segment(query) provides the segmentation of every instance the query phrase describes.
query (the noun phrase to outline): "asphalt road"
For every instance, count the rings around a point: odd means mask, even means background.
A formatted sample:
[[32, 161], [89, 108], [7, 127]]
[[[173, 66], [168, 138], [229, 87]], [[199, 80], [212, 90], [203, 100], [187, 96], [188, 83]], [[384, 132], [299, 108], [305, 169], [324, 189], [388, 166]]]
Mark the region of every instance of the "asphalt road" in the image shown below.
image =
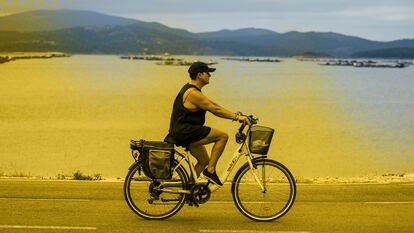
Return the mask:
[[42, 181], [7, 179], [0, 179], [0, 232], [11, 232], [15, 233], [24, 232], [123, 232], [195, 232], [214, 233], [218, 232], [231, 233], [236, 232], [247, 233], [272, 232], [281, 233], [288, 232], [293, 233], [304, 232], [370, 232], [374, 233], [391, 232], [414, 232], [414, 184], [362, 184], [314, 185], [308, 184], [298, 185], [298, 195], [294, 206], [287, 215], [278, 220], [267, 223], [260, 223], [249, 220], [240, 213], [232, 202], [229, 184], [213, 194], [209, 202], [197, 208], [186, 205], [178, 214], [169, 219], [160, 221], [150, 221], [142, 219], [134, 214], [128, 207], [123, 198], [122, 182], [55, 181]]

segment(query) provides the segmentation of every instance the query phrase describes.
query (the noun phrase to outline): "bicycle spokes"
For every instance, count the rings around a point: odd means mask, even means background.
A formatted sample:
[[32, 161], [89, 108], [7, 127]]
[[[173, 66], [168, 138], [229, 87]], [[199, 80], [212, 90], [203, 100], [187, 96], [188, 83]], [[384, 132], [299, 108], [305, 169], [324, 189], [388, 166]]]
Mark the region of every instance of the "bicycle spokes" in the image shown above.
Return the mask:
[[295, 183], [293, 177], [285, 167], [275, 161], [267, 159], [260, 159], [253, 161], [255, 164], [253, 168], [247, 165], [241, 168], [234, 180], [234, 184], [232, 188], [233, 198], [238, 209], [246, 216], [257, 221], [272, 221], [284, 215], [290, 209], [294, 202], [296, 191]]

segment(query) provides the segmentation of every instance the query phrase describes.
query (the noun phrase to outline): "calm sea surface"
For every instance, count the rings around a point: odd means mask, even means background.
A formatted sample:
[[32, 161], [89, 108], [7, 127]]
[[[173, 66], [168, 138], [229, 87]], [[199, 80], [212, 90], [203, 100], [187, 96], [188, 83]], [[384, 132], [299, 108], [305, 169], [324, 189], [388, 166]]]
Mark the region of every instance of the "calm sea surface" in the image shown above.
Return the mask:
[[[69, 175], [78, 170], [85, 174], [99, 173], [106, 177], [124, 177], [129, 165], [133, 162], [129, 148], [129, 139], [162, 140], [168, 129], [172, 103], [181, 86], [188, 82], [186, 67], [160, 66], [151, 61], [123, 60], [116, 56], [98, 56], [76, 55], [69, 58], [19, 60], [0, 65], [0, 175], [19, 173], [44, 176]], [[216, 102], [232, 111], [240, 111], [258, 116], [261, 124], [277, 129], [268, 156], [285, 164], [299, 177], [332, 176], [346, 176], [350, 177], [391, 173], [414, 173], [414, 66], [402, 69], [337, 67], [321, 66], [314, 62], [300, 62], [293, 59], [285, 59], [279, 63], [252, 63], [224, 60], [219, 57], [185, 57], [191, 59], [218, 62], [210, 84], [203, 89], [203, 93]], [[227, 164], [236, 146], [233, 137], [239, 124], [207, 114], [207, 124], [228, 132], [231, 139], [219, 163], [219, 171]]]

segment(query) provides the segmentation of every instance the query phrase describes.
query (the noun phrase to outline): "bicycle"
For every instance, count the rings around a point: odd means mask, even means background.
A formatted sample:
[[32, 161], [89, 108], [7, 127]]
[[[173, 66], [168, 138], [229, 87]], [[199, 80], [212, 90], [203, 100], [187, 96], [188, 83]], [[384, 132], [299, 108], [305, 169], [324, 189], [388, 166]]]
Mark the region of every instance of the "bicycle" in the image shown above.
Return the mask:
[[[252, 139], [257, 129], [271, 129], [263, 126], [256, 126], [258, 119], [252, 116], [248, 116], [250, 122], [245, 133], [245, 125], [241, 125], [236, 135], [236, 140], [240, 145], [234, 154], [226, 169], [219, 179], [226, 182], [226, 180], [240, 158], [244, 156], [247, 161], [240, 167], [235, 175], [231, 184], [232, 197], [237, 208], [245, 216], [256, 221], [272, 221], [285, 215], [293, 205], [296, 197], [296, 184], [292, 173], [282, 164], [274, 160], [267, 158], [266, 154], [272, 138], [271, 136], [267, 146], [258, 148], [266, 151], [258, 151], [254, 144]], [[167, 179], [150, 179], [143, 172], [143, 165], [137, 147], [140, 141], [131, 140], [132, 155], [135, 161], [130, 167], [124, 183], [124, 195], [127, 203], [133, 212], [145, 219], [152, 220], [160, 220], [168, 218], [177, 213], [186, 203], [190, 206], [198, 206], [205, 203], [210, 199], [211, 193], [221, 188], [208, 181], [203, 182], [197, 181], [195, 169], [188, 150], [183, 153], [174, 148], [174, 157], [172, 169], [172, 176]], [[254, 157], [253, 152], [259, 153], [259, 157]]]

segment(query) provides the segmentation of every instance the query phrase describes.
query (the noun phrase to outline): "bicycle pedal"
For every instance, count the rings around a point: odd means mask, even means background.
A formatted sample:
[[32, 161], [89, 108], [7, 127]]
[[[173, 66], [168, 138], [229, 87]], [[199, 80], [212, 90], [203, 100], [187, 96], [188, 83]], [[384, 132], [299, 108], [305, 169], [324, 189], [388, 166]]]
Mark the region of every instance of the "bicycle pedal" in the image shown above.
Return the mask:
[[194, 202], [188, 203], [189, 206], [192, 206], [199, 207], [199, 204]]
[[200, 207], [198, 206], [200, 205], [196, 202], [192, 200], [187, 200], [187, 204], [190, 206]]

